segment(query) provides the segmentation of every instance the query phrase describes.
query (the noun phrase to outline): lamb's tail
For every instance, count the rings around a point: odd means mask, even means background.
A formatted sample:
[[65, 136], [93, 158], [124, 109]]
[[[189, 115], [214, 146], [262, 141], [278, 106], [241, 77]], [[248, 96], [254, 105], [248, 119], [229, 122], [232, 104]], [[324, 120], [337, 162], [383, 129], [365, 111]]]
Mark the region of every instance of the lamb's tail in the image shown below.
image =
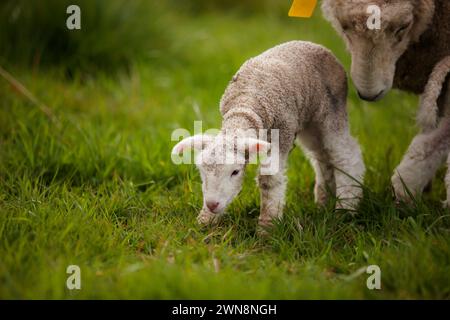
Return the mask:
[[422, 129], [426, 131], [436, 128], [438, 124], [439, 112], [438, 103], [438, 99], [442, 91], [447, 76], [450, 72], [450, 56], [446, 56], [434, 67], [424, 91], [420, 98], [420, 102], [419, 111], [417, 116], [417, 120]]

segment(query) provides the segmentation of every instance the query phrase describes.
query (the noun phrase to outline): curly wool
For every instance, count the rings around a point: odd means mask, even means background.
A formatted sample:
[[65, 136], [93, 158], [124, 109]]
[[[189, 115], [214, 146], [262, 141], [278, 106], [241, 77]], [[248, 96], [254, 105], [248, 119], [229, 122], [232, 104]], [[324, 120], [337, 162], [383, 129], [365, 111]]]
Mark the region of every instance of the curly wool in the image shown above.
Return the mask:
[[439, 113], [443, 111], [439, 109], [438, 101], [445, 89], [443, 86], [450, 72], [450, 56], [448, 56], [443, 59], [434, 67], [424, 91], [420, 99], [420, 105], [417, 120], [419, 124], [424, 131], [429, 131], [437, 127], [440, 114]]
[[394, 87], [403, 90], [419, 94], [423, 92], [433, 69], [443, 58], [450, 55], [450, 0], [410, 0], [415, 2], [416, 16], [425, 15], [429, 14], [430, 10], [433, 10], [433, 1], [434, 3], [434, 13], [431, 21], [425, 31], [421, 32], [418, 29], [417, 41], [411, 44], [407, 50], [397, 62], [394, 83]]

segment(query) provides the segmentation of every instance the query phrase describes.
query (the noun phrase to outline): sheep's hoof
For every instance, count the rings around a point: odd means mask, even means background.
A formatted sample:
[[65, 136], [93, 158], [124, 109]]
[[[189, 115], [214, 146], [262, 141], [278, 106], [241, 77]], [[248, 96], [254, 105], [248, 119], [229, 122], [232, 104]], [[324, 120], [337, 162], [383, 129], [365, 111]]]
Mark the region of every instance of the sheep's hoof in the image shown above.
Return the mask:
[[401, 179], [399, 175], [395, 175], [392, 179], [392, 185], [393, 195], [395, 199], [396, 204], [405, 204], [410, 205], [414, 202], [412, 196], [413, 198], [416, 194], [413, 190], [413, 188], [408, 188], [408, 185], [405, 185], [405, 182]]
[[396, 208], [399, 209], [405, 206], [409, 206], [413, 204], [413, 200], [407, 195], [403, 196], [395, 195], [394, 202]]
[[400, 206], [402, 204], [410, 205], [414, 203], [413, 199], [410, 194], [409, 194], [405, 191], [403, 187], [401, 188], [397, 188], [397, 190], [394, 186], [394, 197], [396, 206]]
[[211, 226], [217, 224], [219, 221], [219, 215], [204, 210], [203, 209], [197, 217], [197, 220], [200, 225], [207, 226]]

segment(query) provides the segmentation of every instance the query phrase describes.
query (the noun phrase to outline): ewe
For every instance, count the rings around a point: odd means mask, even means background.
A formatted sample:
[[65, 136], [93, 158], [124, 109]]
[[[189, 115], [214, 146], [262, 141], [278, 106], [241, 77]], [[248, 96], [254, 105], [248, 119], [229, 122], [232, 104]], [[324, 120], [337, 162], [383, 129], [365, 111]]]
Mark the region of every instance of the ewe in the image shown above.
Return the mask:
[[[172, 153], [177, 155], [189, 148], [200, 150], [196, 162], [201, 175], [204, 204], [197, 221], [205, 225], [214, 222], [223, 214], [226, 207], [241, 190], [245, 168], [250, 158], [259, 152], [270, 153], [269, 162], [273, 165], [274, 159], [278, 159], [276, 170], [272, 173], [263, 172], [263, 167], [269, 164], [261, 165], [258, 179], [261, 195], [261, 210], [259, 219], [260, 231], [272, 225], [274, 219], [282, 217], [286, 187], [285, 169], [288, 155], [297, 139], [310, 159], [316, 175], [315, 196], [316, 203], [323, 204], [328, 200], [328, 191], [334, 192], [338, 199], [338, 208], [353, 209], [357, 204], [362, 192], [360, 185], [365, 170], [359, 146], [349, 133], [346, 108], [347, 82], [345, 71], [331, 52], [318, 45], [300, 41], [292, 41], [275, 47], [246, 62], [235, 75], [229, 84], [221, 100], [220, 110], [223, 117], [222, 128], [217, 136], [198, 135], [184, 139], [174, 147]], [[262, 128], [269, 131], [268, 137], [261, 137], [258, 133]], [[224, 158], [230, 159], [229, 154], [236, 154], [234, 163], [225, 162]], [[273, 130], [278, 129], [278, 141], [271, 140]]]
[[[361, 98], [370, 101], [380, 100], [392, 87], [418, 94], [422, 94], [432, 71], [439, 62], [450, 54], [450, 0], [323, 0], [322, 9], [326, 17], [344, 40], [352, 57], [351, 76]], [[400, 165], [396, 169], [391, 181], [398, 200], [410, 200], [409, 194], [416, 195], [420, 194], [433, 177], [440, 164], [444, 161], [450, 150], [450, 120], [444, 119], [440, 124], [427, 132], [423, 132], [414, 138]], [[369, 5], [378, 5], [381, 10], [381, 30], [370, 30], [367, 26], [368, 15], [367, 10]], [[450, 107], [450, 83], [447, 79], [437, 101], [440, 114], [448, 114]]]

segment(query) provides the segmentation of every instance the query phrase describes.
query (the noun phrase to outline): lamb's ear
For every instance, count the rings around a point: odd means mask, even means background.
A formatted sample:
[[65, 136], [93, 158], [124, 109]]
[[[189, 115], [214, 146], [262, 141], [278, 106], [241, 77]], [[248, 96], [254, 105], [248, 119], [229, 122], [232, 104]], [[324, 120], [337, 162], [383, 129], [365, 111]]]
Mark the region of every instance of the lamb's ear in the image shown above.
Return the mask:
[[267, 154], [270, 149], [271, 145], [270, 143], [259, 139], [251, 138], [247, 138], [243, 139], [240, 139], [240, 144], [242, 148], [243, 145], [243, 149], [249, 153], [250, 155], [258, 153], [263, 154]]
[[172, 154], [180, 154], [184, 152], [186, 149], [203, 150], [207, 145], [213, 141], [214, 137], [209, 135], [196, 135], [184, 139], [175, 145], [173, 149], [172, 150]]

